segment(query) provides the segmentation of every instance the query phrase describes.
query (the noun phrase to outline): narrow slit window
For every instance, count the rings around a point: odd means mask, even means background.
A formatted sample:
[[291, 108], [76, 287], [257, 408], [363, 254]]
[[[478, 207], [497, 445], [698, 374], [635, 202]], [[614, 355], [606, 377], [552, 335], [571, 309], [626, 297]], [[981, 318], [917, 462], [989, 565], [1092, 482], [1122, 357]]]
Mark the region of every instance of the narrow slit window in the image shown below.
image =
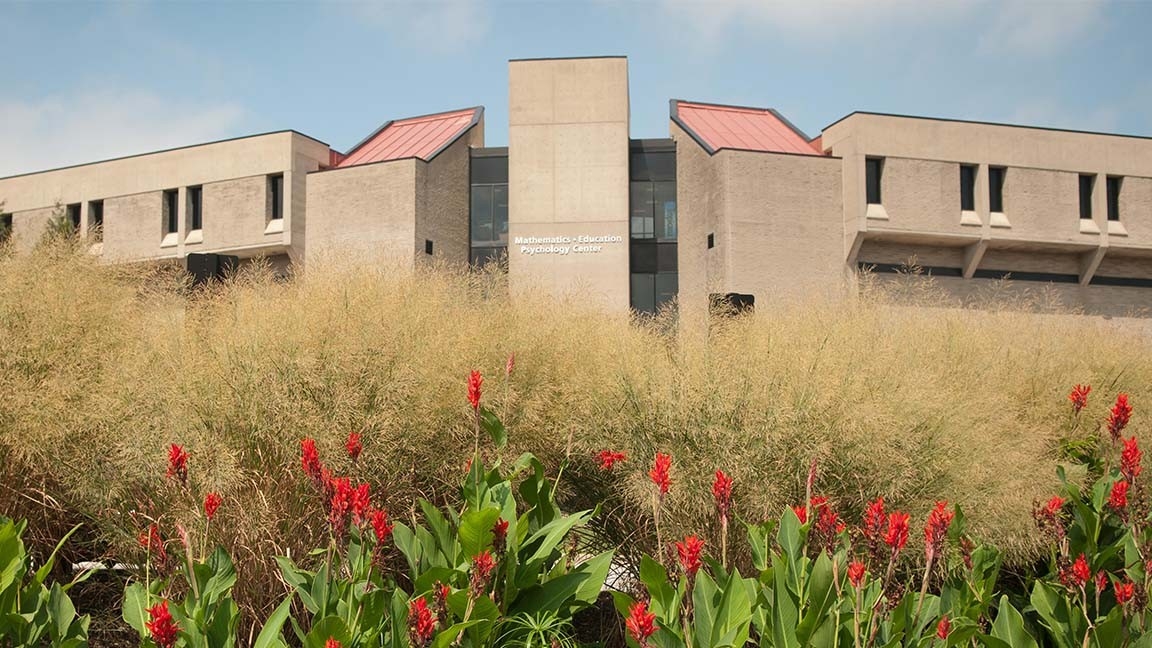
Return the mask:
[[283, 174], [268, 176], [268, 186], [269, 216], [270, 220], [277, 220], [282, 219], [284, 214], [283, 203]]
[[1003, 191], [1006, 177], [1006, 167], [988, 167], [989, 191], [989, 211], [995, 213], [1003, 213], [1004, 209]]
[[67, 205], [66, 210], [67, 217], [71, 225], [73, 231], [79, 231], [81, 223], [81, 205], [77, 203], [78, 204], [71, 204]]
[[202, 229], [203, 220], [202, 205], [202, 187], [188, 187], [189, 216], [190, 222], [190, 230], [198, 230]]
[[866, 199], [868, 204], [881, 204], [882, 200], [881, 187], [881, 182], [883, 166], [883, 158], [866, 158]]
[[89, 202], [89, 229], [97, 241], [102, 240], [103, 229], [104, 225], [104, 202], [100, 200]]
[[961, 207], [962, 211], [975, 211], [975, 184], [977, 169], [976, 165], [960, 165], [960, 191]]
[[165, 234], [172, 234], [178, 232], [178, 191], [174, 189], [164, 191], [163, 196], [163, 201]]
[[1081, 174], [1079, 177], [1079, 215], [1081, 219], [1089, 220], [1093, 219], [1092, 200], [1095, 180], [1095, 176], [1088, 174]]
[[1112, 221], [1120, 221], [1120, 206], [1119, 204], [1123, 178], [1118, 176], [1109, 176], [1107, 179], [1107, 220]]

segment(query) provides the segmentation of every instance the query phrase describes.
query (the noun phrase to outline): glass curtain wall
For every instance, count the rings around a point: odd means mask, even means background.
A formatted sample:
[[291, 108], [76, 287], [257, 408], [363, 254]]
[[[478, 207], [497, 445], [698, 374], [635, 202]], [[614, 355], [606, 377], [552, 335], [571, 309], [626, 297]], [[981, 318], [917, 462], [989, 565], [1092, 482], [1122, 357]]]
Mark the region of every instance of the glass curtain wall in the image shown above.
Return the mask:
[[471, 196], [470, 201], [470, 264], [477, 267], [506, 258], [508, 241], [508, 157], [506, 148], [473, 148], [470, 169]]
[[670, 140], [635, 140], [631, 143], [630, 158], [630, 276], [632, 308], [637, 312], [654, 313], [672, 304], [678, 292], [676, 164], [674, 143]]

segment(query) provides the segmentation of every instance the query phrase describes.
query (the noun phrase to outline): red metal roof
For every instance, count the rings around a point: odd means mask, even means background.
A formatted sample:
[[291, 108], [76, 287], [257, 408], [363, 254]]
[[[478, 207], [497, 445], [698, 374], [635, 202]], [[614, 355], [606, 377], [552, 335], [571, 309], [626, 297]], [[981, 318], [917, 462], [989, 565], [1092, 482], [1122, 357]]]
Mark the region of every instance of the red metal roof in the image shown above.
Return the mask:
[[461, 110], [393, 121], [387, 123], [366, 139], [352, 149], [336, 165], [337, 169], [363, 164], [415, 157], [427, 161], [478, 121], [482, 107]]
[[675, 100], [672, 105], [672, 118], [692, 135], [712, 153], [724, 148], [756, 151], [813, 155], [823, 153], [809, 142], [808, 138], [774, 110], [688, 102]]

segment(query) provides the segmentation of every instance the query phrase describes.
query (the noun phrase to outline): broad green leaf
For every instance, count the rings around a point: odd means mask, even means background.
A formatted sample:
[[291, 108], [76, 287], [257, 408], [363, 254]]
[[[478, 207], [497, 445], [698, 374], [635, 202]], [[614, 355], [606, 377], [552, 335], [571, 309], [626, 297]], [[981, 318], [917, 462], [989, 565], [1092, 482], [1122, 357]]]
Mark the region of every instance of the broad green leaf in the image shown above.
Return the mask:
[[998, 612], [991, 630], [991, 636], [1007, 641], [1012, 648], [1038, 648], [1036, 641], [1026, 630], [1023, 617], [1008, 600], [1007, 596], [1003, 595], [1000, 600]]
[[485, 407], [481, 407], [480, 412], [480, 420], [481, 426], [488, 435], [497, 449], [503, 449], [507, 444], [508, 437], [506, 429], [498, 417], [492, 412]]
[[279, 648], [286, 645], [282, 637], [281, 630], [291, 611], [293, 597], [290, 593], [268, 618], [256, 639], [253, 648]]

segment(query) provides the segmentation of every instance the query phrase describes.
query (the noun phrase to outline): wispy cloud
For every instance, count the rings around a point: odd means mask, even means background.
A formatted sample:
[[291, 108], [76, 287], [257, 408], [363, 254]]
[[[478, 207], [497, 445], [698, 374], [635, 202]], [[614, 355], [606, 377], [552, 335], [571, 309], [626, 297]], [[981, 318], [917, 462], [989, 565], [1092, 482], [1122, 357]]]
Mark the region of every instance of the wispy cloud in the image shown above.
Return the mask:
[[992, 22], [980, 40], [981, 49], [988, 52], [1032, 56], [1041, 56], [1058, 52], [1071, 42], [1101, 27], [1104, 22], [1105, 3], [1101, 0], [1067, 0], [1051, 2], [1039, 2], [1032, 0], [1013, 0], [995, 5], [998, 9]]
[[94, 91], [77, 91], [37, 100], [0, 100], [0, 176], [39, 170], [208, 141], [232, 135], [243, 114], [242, 109], [235, 103], [196, 105], [183, 100], [176, 101], [139, 89], [103, 89]]
[[351, 2], [337, 1], [333, 5], [346, 9], [358, 20], [372, 27], [381, 28], [394, 38], [410, 46], [452, 52], [457, 52], [480, 41], [488, 32], [490, 21], [490, 8], [485, 0], [427, 0], [420, 2], [371, 2], [356, 0]]

